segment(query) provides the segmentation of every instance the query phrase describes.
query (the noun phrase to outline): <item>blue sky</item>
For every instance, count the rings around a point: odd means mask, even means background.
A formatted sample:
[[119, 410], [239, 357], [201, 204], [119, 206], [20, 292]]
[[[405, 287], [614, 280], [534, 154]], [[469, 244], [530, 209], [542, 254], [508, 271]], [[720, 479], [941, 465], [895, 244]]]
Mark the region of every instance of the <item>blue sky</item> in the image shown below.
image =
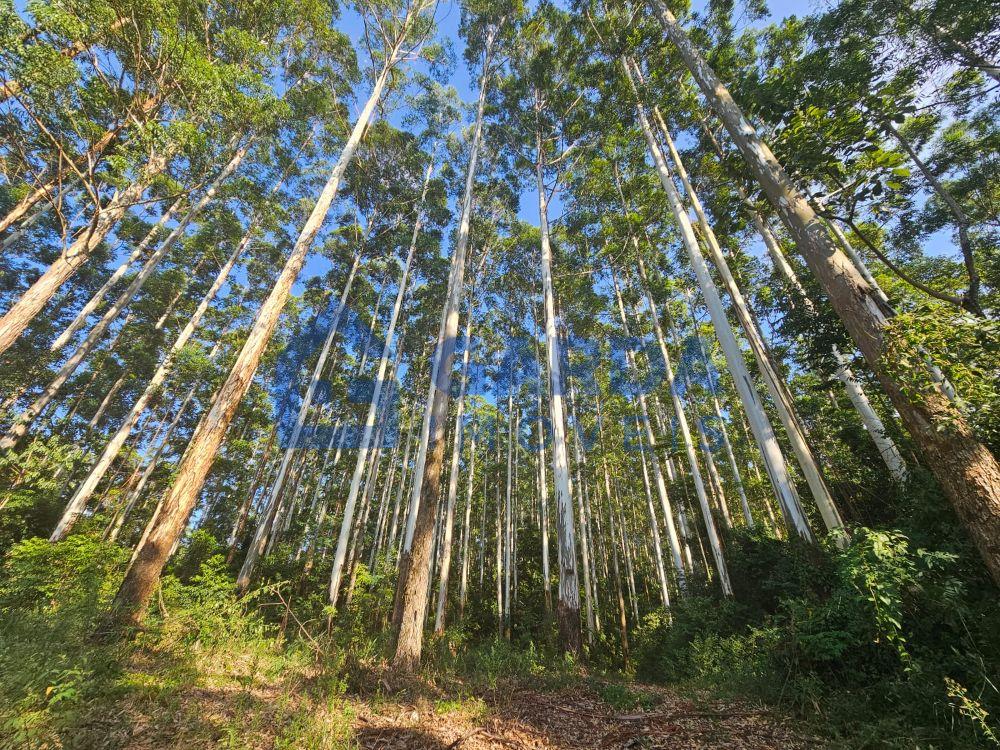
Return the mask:
[[[475, 101], [477, 95], [476, 82], [468, 69], [462, 56], [465, 46], [459, 34], [460, 4], [455, 0], [446, 0], [439, 5], [437, 15], [438, 38], [450, 40], [454, 50], [456, 63], [449, 82], [456, 90], [463, 101], [470, 103]], [[813, 11], [818, 6], [818, 2], [798, 2], [794, 0], [772, 0], [768, 4], [771, 14], [770, 19], [760, 23], [770, 23], [794, 14], [802, 15]], [[355, 49], [363, 49], [358, 43], [362, 29], [360, 18], [352, 8], [344, 8], [339, 28], [355, 42]], [[523, 221], [537, 225], [537, 191], [527, 187], [522, 194], [519, 216]], [[692, 7], [696, 12], [707, 6], [707, 0], [693, 0]], [[559, 212], [558, 198], [552, 208], [553, 215], [557, 216]], [[357, 97], [362, 103], [368, 92], [360, 91]]]

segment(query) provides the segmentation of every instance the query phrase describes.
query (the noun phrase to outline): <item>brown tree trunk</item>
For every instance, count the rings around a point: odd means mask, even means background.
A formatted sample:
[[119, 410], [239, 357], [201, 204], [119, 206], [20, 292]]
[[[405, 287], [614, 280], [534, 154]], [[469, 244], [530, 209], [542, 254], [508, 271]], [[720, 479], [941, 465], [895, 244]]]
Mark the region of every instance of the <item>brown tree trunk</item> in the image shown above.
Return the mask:
[[165, 153], [151, 157], [139, 178], [121, 192], [115, 194], [103, 208], [98, 209], [91, 224], [46, 270], [0, 319], [0, 353], [6, 351], [50, 300], [63, 283], [76, 273], [123, 216], [129, 207], [139, 199], [152, 179], [165, 169], [167, 161]]
[[[685, 62], [710, 106], [719, 116], [752, 172], [789, 230], [805, 262], [820, 283], [851, 336], [880, 381], [920, 449], [923, 458], [951, 502], [995, 582], [1000, 584], [1000, 465], [984, 444], [975, 436], [966, 419], [921, 366], [902, 373], [894, 364], [903, 352], [895, 353], [891, 363], [884, 358], [888, 320], [892, 314], [846, 255], [833, 242], [804, 195], [797, 188], [742, 113], [723, 84], [695, 48], [662, 0], [650, 0], [651, 7]], [[913, 362], [923, 362], [923, 355], [914, 349]]]
[[310, 248], [338, 191], [341, 180], [355, 153], [381, 95], [390, 71], [391, 63], [387, 61], [380, 74], [347, 142], [270, 293], [259, 312], [247, 339], [209, 412], [200, 421], [179, 464], [173, 485], [149, 523], [123, 582], [115, 597], [113, 618], [121, 624], [139, 625], [173, 547], [182, 534], [220, 445], [242, 399], [247, 391]]
[[482, 132], [488, 82], [491, 71], [492, 50], [497, 30], [493, 29], [487, 41], [481, 77], [477, 117], [472, 137], [471, 152], [467, 170], [458, 235], [456, 240], [447, 297], [442, 315], [442, 327], [436, 355], [438, 366], [431, 399], [427, 406], [430, 415], [427, 458], [419, 492], [420, 501], [414, 521], [412, 542], [409, 551], [401, 557], [394, 618], [399, 615], [394, 666], [403, 671], [412, 671], [419, 667], [422, 649], [423, 629], [429, 595], [430, 568], [434, 526], [439, 504], [452, 371], [459, 319], [459, 309], [464, 285], [466, 257], [471, 221], [473, 190]]

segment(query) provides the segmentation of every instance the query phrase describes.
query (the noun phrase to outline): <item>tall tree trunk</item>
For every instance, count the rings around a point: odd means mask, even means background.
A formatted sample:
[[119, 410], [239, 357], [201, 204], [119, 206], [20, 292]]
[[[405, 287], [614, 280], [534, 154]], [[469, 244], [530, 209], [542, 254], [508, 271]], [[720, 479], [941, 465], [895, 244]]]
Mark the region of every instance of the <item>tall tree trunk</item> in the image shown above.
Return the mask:
[[227, 540], [227, 553], [226, 558], [227, 564], [232, 562], [251, 507], [265, 473], [270, 463], [270, 459], [277, 435], [278, 429], [278, 421], [276, 420], [272, 428], [263, 453], [259, 457], [254, 475], [244, 500], [238, 511], [231, 531]]
[[[701, 337], [695, 330], [700, 355], [708, 376], [709, 393], [715, 417], [719, 425], [720, 431], [732, 474], [740, 496], [742, 510], [748, 527], [754, 528], [755, 524], [743, 483], [737, 460], [730, 440], [728, 431], [719, 400], [715, 379], [712, 377], [713, 367]], [[688, 311], [694, 325], [693, 310], [688, 303]]]
[[[849, 358], [834, 346], [832, 353], [838, 364], [835, 374], [848, 391], [850, 398], [894, 478], [903, 484], [908, 480], [908, 473], [905, 462], [896, 445], [888, 435], [881, 420], [871, 407], [869, 399], [848, 366]], [[750, 200], [742, 186], [737, 182], [736, 187], [744, 205], [750, 214], [757, 232], [761, 237], [774, 266], [796, 292], [808, 311], [813, 312], [815, 307], [788, 261], [778, 240], [767, 221]], [[841, 245], [861, 274], [873, 287], [877, 295], [888, 304], [888, 299], [868, 270], [834, 222], [830, 222], [830, 227]], [[720, 159], [724, 157], [723, 149], [711, 129], [702, 122], [702, 128]], [[943, 386], [947, 386], [941, 374], [938, 378]], [[770, 503], [765, 503], [766, 510], [771, 513]]]
[[57, 374], [39, 397], [19, 415], [0, 443], [0, 448], [12, 448], [26, 433], [32, 421], [47, 405], [84, 359], [92, 352], [116, 317], [133, 300], [156, 267], [183, 232], [193, 218], [214, 196], [221, 182], [234, 171], [245, 156], [249, 147], [249, 142], [240, 148], [199, 201], [147, 261], [142, 269], [116, 301], [104, 314], [62, 366]]
[[502, 634], [509, 641], [511, 636], [512, 605], [511, 594], [511, 577], [513, 561], [513, 534], [512, 501], [513, 482], [512, 477], [516, 444], [516, 437], [514, 432], [515, 416], [515, 405], [513, 399], [514, 382], [508, 384], [507, 421], [507, 453], [505, 494], [503, 516], [503, 585]]
[[[662, 545], [659, 528], [652, 497], [644, 443], [640, 440], [640, 457], [643, 483], [647, 504], [647, 510], [649, 518], [655, 565], [660, 588], [661, 602], [665, 609], [669, 609], [670, 605], [669, 585], [662, 553]], [[605, 488], [607, 496], [611, 493], [610, 483], [605, 460]], [[637, 410], [635, 416], [635, 423], [637, 434], [642, 434]]]
[[576, 544], [565, 429], [565, 411], [560, 344], [558, 336], [552, 275], [552, 253], [549, 236], [547, 197], [548, 190], [544, 182], [543, 166], [544, 154], [540, 125], [536, 130], [536, 157], [535, 172], [539, 206], [541, 267], [545, 322], [545, 337], [550, 390], [549, 407], [552, 442], [552, 464], [557, 512], [557, 543], [560, 549], [559, 563], [560, 571], [556, 616], [559, 630], [560, 646], [564, 652], [579, 655], [581, 651], [579, 584], [577, 569]]
[[164, 501], [161, 510], [151, 521], [115, 599], [116, 619], [139, 624], [172, 548], [181, 535], [230, 423], [250, 384], [308, 252], [338, 191], [343, 175], [351, 161], [379, 101], [390, 72], [394, 55], [387, 60], [330, 176], [308, 218], [272, 290], [259, 311], [250, 333], [212, 407], [199, 423], [178, 468], [174, 483]]
[[[666, 487], [657, 451], [657, 445], [650, 418], [645, 394], [640, 390], [637, 397], [641, 411], [640, 418], [643, 434], [636, 437], [641, 441], [644, 436], [650, 449], [649, 457], [666, 527], [679, 589], [682, 593], [686, 591], [686, 579], [680, 543], [674, 523], [672, 506]], [[699, 499], [704, 495], [707, 508], [707, 496], [694, 453], [686, 421], [678, 399], [674, 403], [678, 421], [685, 436], [688, 456], [692, 463], [692, 473]], [[625, 310], [617, 277], [612, 268], [612, 280], [624, 333], [629, 337], [629, 329]], [[661, 346], [661, 352], [664, 353], [667, 375], [673, 389], [675, 387], [665, 347]], [[625, 352], [630, 369], [636, 370], [634, 355], [630, 348]], [[721, 560], [722, 554], [720, 544], [718, 555]]]
[[[536, 424], [538, 439], [538, 448], [537, 457], [539, 480], [541, 556], [544, 599], [546, 612], [552, 612], [551, 572], [550, 570], [549, 541], [548, 500], [548, 481], [546, 473], [545, 440], [545, 434], [543, 418], [543, 410], [542, 387], [544, 372], [536, 334], [534, 339], [535, 355], [539, 370], [538, 381], [536, 391]], [[537, 320], [535, 324], [537, 329]]]
[[459, 599], [459, 611], [458, 616], [460, 620], [464, 618], [464, 611], [467, 595], [470, 560], [469, 549], [471, 542], [471, 519], [476, 461], [477, 442], [479, 431], [479, 424], [477, 420], [474, 427], [470, 441], [469, 454], [470, 454], [467, 481], [467, 486], [461, 552]]
[[458, 486], [464, 427], [465, 400], [469, 375], [472, 344], [473, 320], [475, 312], [474, 293], [469, 295], [467, 319], [464, 337], [465, 346], [463, 358], [459, 392], [457, 399], [454, 435], [446, 504], [442, 562], [440, 567], [438, 601], [435, 623], [435, 634], [443, 634], [445, 626], [445, 614], [452, 553], [452, 540], [455, 508]]
[[978, 550], [995, 583], [1000, 584], [1000, 465], [987, 448], [978, 440], [964, 416], [926, 372], [898, 373], [883, 358], [889, 311], [847, 257], [831, 241], [805, 196], [798, 190], [765, 143], [758, 136], [718, 77], [697, 51], [662, 0], [648, 0], [668, 37], [676, 46], [710, 106], [720, 118], [753, 173], [791, 233], [805, 261], [888, 394]]
[[475, 174], [479, 156], [487, 89], [491, 72], [493, 47], [498, 29], [489, 32], [485, 50], [476, 120], [472, 139], [458, 230], [451, 265], [451, 270], [426, 410], [427, 436], [425, 455], [431, 460], [424, 463], [422, 474], [415, 470], [414, 483], [416, 502], [411, 499], [412, 534], [408, 552], [402, 556], [397, 587], [399, 610], [394, 666], [404, 671], [416, 670], [420, 662], [428, 595], [433, 527], [438, 508], [455, 345], [458, 329], [459, 310], [465, 278], [466, 253], [470, 231]]
[[567, 378], [569, 401], [568, 421], [571, 416], [574, 427], [574, 456], [576, 464], [576, 490], [578, 502], [577, 509], [580, 526], [580, 544], [581, 562], [583, 569], [584, 610], [586, 627], [586, 636], [588, 645], [592, 645], [595, 634], [600, 631], [599, 614], [599, 604], [597, 594], [597, 578], [594, 562], [596, 551], [592, 543], [590, 523], [591, 517], [586, 485], [582, 478], [582, 473], [585, 468], [585, 460], [581, 449], [576, 412], [575, 386], [571, 375]]
[[[888, 435], [884, 424], [872, 406], [868, 397], [857, 378], [849, 367], [850, 359], [835, 346], [831, 351], [837, 364], [835, 374], [844, 386], [853, 405], [860, 416], [863, 424], [870, 435], [887, 467], [897, 482], [904, 484], [908, 481], [908, 472], [905, 461], [894, 441]], [[785, 256], [777, 239], [763, 218], [755, 211], [753, 215], [756, 226], [763, 239], [774, 266], [797, 294], [808, 311], [815, 312], [815, 307]]]
[[408, 251], [398, 284], [396, 298], [388, 327], [359, 446], [354, 470], [346, 502], [336, 549], [329, 587], [329, 602], [332, 607], [336, 607], [355, 506], [375, 424], [396, 327], [406, 294], [410, 272], [415, 254], [423, 217], [424, 204], [433, 168], [432, 162], [426, 171]]

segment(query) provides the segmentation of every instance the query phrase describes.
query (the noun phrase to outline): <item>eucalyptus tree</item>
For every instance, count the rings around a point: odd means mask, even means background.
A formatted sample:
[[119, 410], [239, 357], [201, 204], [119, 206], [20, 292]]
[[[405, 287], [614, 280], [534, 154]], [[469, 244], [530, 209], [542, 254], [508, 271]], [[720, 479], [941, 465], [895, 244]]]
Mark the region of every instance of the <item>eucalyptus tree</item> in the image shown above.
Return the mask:
[[552, 466], [557, 512], [557, 537], [560, 571], [556, 611], [561, 647], [568, 652], [580, 653], [580, 609], [575, 527], [566, 431], [567, 416], [553, 274], [552, 234], [548, 206], [577, 157], [584, 149], [583, 133], [580, 129], [580, 114], [586, 90], [576, 68], [582, 57], [575, 41], [568, 14], [544, 2], [519, 32], [519, 46], [512, 51], [510, 67], [503, 89], [503, 117], [515, 169], [531, 175], [538, 202], [541, 282], [547, 369], [549, 380], [549, 414], [551, 434]]
[[860, 350], [879, 379], [921, 451], [922, 456], [951, 501], [994, 580], [1000, 581], [1000, 555], [992, 541], [1000, 534], [1000, 464], [970, 428], [968, 421], [942, 389], [932, 371], [918, 366], [901, 372], [882, 356], [890, 343], [914, 362], [925, 361], [919, 348], [890, 336], [893, 311], [830, 236], [804, 193], [791, 179], [708, 64], [663, 0], [650, 0], [650, 8], [665, 35], [680, 56], [712, 111], [722, 122], [753, 175], [794, 238], [797, 248]]
[[211, 409], [202, 419], [189, 444], [173, 485], [162, 503], [161, 511], [150, 523], [115, 599], [116, 617], [129, 621], [140, 620], [173, 545], [182, 532], [227, 429], [247, 389], [288, 297], [293, 284], [336, 196], [342, 179], [394, 72], [406, 61], [420, 54], [434, 26], [431, 2], [419, 2], [402, 6], [384, 3], [365, 7], [371, 38], [366, 40], [373, 55], [373, 82], [369, 96], [347, 138], [342, 151], [299, 236], [269, 296], [260, 309], [249, 336]]
[[471, 135], [464, 187], [462, 191], [457, 233], [451, 258], [451, 271], [432, 368], [421, 438], [422, 447], [414, 475], [408, 522], [409, 549], [404, 551], [397, 584], [398, 622], [394, 663], [399, 669], [412, 670], [419, 666], [428, 596], [433, 531], [440, 497], [440, 480], [444, 461], [445, 435], [460, 305], [465, 285], [465, 272], [477, 166], [481, 144], [486, 98], [495, 73], [498, 40], [501, 34], [509, 35], [514, 16], [519, 12], [516, 3], [512, 6], [491, 4], [463, 7], [462, 27], [468, 43], [466, 57], [470, 64], [480, 60], [479, 95], [475, 121]]
[[[331, 606], [336, 606], [356, 502], [375, 426], [389, 358], [397, 324], [406, 294], [423, 225], [427, 218], [427, 200], [441, 139], [457, 115], [452, 92], [430, 85], [422, 99], [415, 104], [422, 109], [427, 125], [421, 141], [431, 148], [420, 187], [408, 185], [409, 189], [418, 193], [412, 231], [402, 264], [395, 301], [385, 333], [383, 345], [370, 402], [357, 450], [357, 457], [346, 500], [329, 585], [329, 599]], [[399, 164], [397, 164], [393, 176], [394, 181], [399, 182]]]
[[[512, 220], [510, 185], [502, 180], [490, 180], [477, 186], [477, 210], [470, 223], [470, 245], [480, 248], [472, 276], [472, 282], [466, 297], [466, 316], [459, 390], [456, 400], [455, 427], [453, 433], [446, 502], [444, 511], [445, 517], [435, 619], [435, 632], [439, 634], [444, 631], [452, 560], [452, 537], [459, 484], [465, 427], [466, 400], [473, 396], [476, 385], [473, 354], [475, 343], [474, 335], [483, 336], [475, 326], [481, 323], [483, 290], [498, 281], [501, 249], [508, 244], [500, 236], [501, 229], [508, 229]], [[472, 437], [467, 483], [465, 517], [461, 541], [461, 562], [460, 611], [464, 604], [465, 590], [468, 573], [468, 547], [477, 437], [479, 425], [477, 421]], [[486, 154], [484, 160], [487, 171], [492, 167], [490, 154]]]
[[[22, 218], [33, 205], [70, 177], [83, 203], [90, 204], [90, 217], [83, 223], [69, 228], [74, 239], [0, 318], [0, 351], [6, 350], [60, 288], [86, 262], [178, 152], [183, 150], [192, 127], [235, 112], [255, 96], [248, 90], [262, 74], [258, 62], [259, 47], [252, 50], [229, 44], [214, 45], [200, 30], [205, 28], [201, 10], [178, 3], [170, 3], [99, 37], [108, 47], [95, 47], [92, 54], [62, 61], [63, 78], [56, 87], [30, 86], [31, 96], [15, 96], [19, 109], [49, 141], [45, 146], [57, 156], [57, 166], [44, 184], [28, 194], [0, 222], [0, 228], [8, 228]], [[82, 123], [71, 123], [66, 139], [45, 124], [49, 112], [60, 119], [81, 109], [64, 99], [83, 99], [85, 112], [94, 100], [127, 101], [117, 123], [110, 127], [78, 157], [72, 155], [75, 148], [68, 140], [79, 142]], [[116, 12], [109, 6], [68, 5], [43, 11], [42, 24], [61, 33], [85, 33]], [[248, 20], [247, 32], [267, 41], [275, 30], [267, 13]], [[131, 152], [138, 161], [131, 170], [121, 170], [120, 160]], [[110, 148], [117, 144], [116, 159], [107, 160]], [[106, 160], [112, 175], [97, 171]], [[61, 212], [61, 194], [55, 210]], [[121, 73], [109, 74], [117, 66]], [[194, 27], [200, 31], [191, 39]]]

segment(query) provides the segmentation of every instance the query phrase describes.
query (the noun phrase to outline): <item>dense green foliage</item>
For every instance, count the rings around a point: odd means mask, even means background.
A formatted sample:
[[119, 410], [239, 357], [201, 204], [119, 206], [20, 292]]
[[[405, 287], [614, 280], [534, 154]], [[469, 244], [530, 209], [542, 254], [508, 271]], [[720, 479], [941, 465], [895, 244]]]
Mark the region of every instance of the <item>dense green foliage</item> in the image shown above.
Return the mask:
[[[666, 3], [790, 177], [847, 276], [862, 279], [880, 336], [877, 356], [867, 354], [807, 245], [722, 122], [656, 12], [660, 2], [431, 0], [156, 0], [0, 1], [0, 455], [0, 747], [120, 747], [152, 723], [154, 746], [367, 748], [354, 709], [435, 689], [441, 707], [486, 719], [485, 695], [586, 686], [612, 715], [654, 711], [653, 683], [695, 700], [709, 694], [772, 712], [835, 747], [940, 750], [1000, 746], [1000, 572], [996, 547], [979, 532], [1000, 519], [1000, 2], [996, 0], [839, 0], [782, 17], [761, 0]], [[394, 670], [415, 524], [422, 511], [431, 531], [424, 615], [421, 677]], [[127, 577], [155, 554], [167, 560], [129, 610]], [[944, 403], [924, 434], [900, 404]], [[420, 505], [425, 463], [439, 480], [440, 500]], [[443, 429], [422, 433], [440, 394], [448, 393]], [[445, 333], [449, 295], [457, 300], [457, 340]], [[322, 217], [313, 207], [330, 184], [337, 191]], [[296, 255], [302, 266], [284, 288], [276, 284]], [[438, 352], [455, 348], [452, 370], [438, 370]], [[466, 239], [467, 262], [459, 277], [454, 250]], [[218, 448], [192, 450], [214, 429]]]

